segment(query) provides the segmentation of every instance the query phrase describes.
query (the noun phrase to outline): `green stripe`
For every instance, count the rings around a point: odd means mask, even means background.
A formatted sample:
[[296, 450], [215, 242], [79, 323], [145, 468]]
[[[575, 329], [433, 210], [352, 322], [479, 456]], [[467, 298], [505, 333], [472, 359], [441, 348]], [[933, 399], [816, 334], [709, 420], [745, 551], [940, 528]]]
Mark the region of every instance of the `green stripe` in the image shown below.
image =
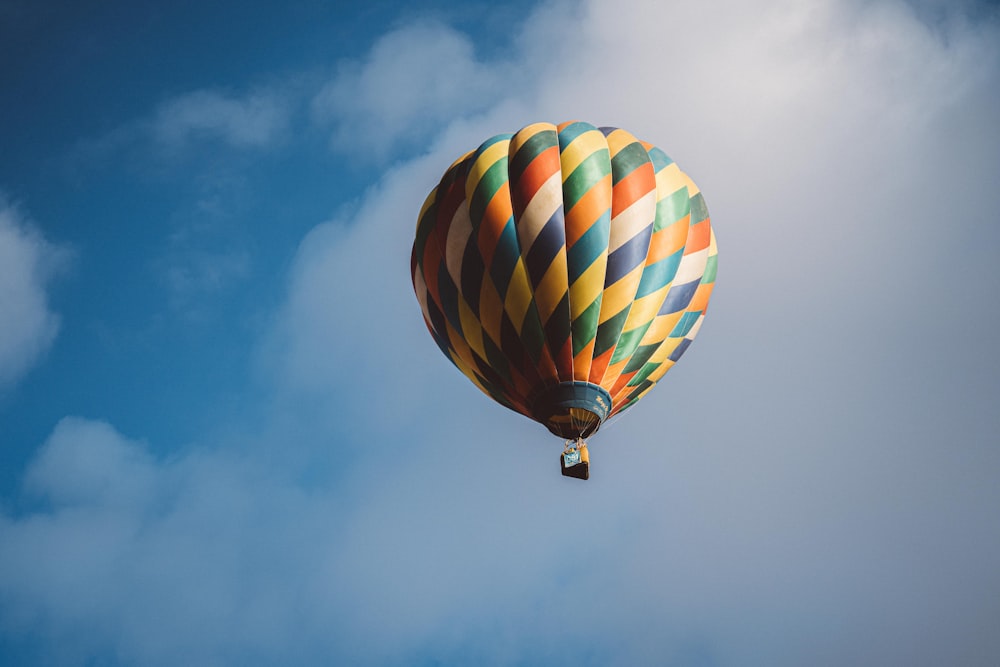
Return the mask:
[[691, 224], [694, 225], [704, 220], [709, 217], [707, 206], [701, 193], [700, 192], [692, 197], [691, 198]]
[[474, 155], [473, 159], [477, 158], [490, 147], [502, 141], [509, 141], [513, 135], [509, 133], [503, 133], [492, 136], [481, 144]]
[[681, 248], [671, 255], [645, 268], [641, 277], [635, 298], [638, 299], [649, 295], [669, 284], [675, 276], [685, 250]]
[[507, 157], [503, 156], [489, 167], [475, 186], [473, 195], [469, 201], [470, 213], [473, 229], [478, 232], [487, 206], [497, 192], [507, 180]]
[[670, 338], [677, 338], [686, 336], [697, 321], [701, 314], [701, 311], [688, 311], [683, 315], [669, 335]]
[[718, 258], [718, 254], [711, 256], [708, 258], [702, 279], [700, 284], [706, 284], [713, 283], [716, 278]]
[[589, 344], [590, 341], [594, 339], [598, 327], [601, 299], [601, 294], [585, 311], [572, 322], [573, 350], [574, 357]]
[[606, 253], [610, 230], [610, 211], [607, 211], [577, 241], [573, 246], [567, 249], [568, 284], [572, 285], [599, 257]]
[[628, 382], [627, 386], [634, 386], [641, 387], [646, 381], [650, 374], [651, 374], [662, 365], [662, 362], [658, 363], [646, 363], [633, 378]]
[[649, 157], [653, 164], [655, 172], [658, 173], [673, 163], [673, 160], [661, 149], [655, 146], [648, 150]]
[[620, 312], [607, 320], [599, 326], [596, 338], [594, 356], [595, 358], [611, 349], [617, 344], [629, 312], [630, 308], [628, 306]]
[[488, 335], [483, 335], [483, 344], [487, 357], [486, 362], [492, 370], [498, 374], [503, 380], [509, 383], [512, 381], [507, 357], [500, 348]]
[[637, 168], [645, 164], [650, 163], [649, 155], [640, 143], [636, 142], [632, 142], [617, 153], [611, 161], [611, 165], [613, 178], [613, 184], [616, 184], [633, 172]]
[[578, 121], [568, 125], [558, 132], [558, 138], [561, 151], [578, 137], [587, 132], [594, 131], [598, 131], [596, 127], [587, 123]]
[[515, 225], [512, 218], [509, 218], [499, 238], [495, 248], [491, 265], [488, 269], [501, 299], [506, 299], [506, 295], [510, 285], [510, 281], [520, 257], [520, 253]]
[[662, 230], [666, 228], [687, 216], [691, 210], [691, 199], [689, 195], [687, 187], [685, 186], [657, 202], [656, 215], [654, 226], [654, 233]]
[[563, 183], [563, 191], [564, 211], [569, 212], [576, 203], [593, 187], [605, 177], [611, 173], [611, 164], [609, 151], [605, 148], [596, 151], [582, 161]]
[[[630, 358], [637, 349], [642, 338], [652, 322], [652, 320], [643, 325], [632, 330], [621, 334], [618, 341], [618, 344], [612, 357], [611, 363], [615, 364]], [[629, 372], [628, 365], [622, 372]]]
[[545, 343], [545, 338], [536, 304], [533, 298], [522, 324], [522, 329], [519, 334], [521, 341], [525, 348], [532, 362], [537, 365], [541, 357], [541, 352]]
[[553, 147], [558, 147], [558, 137], [555, 131], [544, 130], [537, 133], [524, 142], [510, 161], [509, 170], [509, 178], [512, 183], [518, 182], [527, 167], [543, 152]]
[[630, 373], [638, 371], [647, 363], [661, 343], [654, 343], [638, 347], [631, 357], [623, 372]]

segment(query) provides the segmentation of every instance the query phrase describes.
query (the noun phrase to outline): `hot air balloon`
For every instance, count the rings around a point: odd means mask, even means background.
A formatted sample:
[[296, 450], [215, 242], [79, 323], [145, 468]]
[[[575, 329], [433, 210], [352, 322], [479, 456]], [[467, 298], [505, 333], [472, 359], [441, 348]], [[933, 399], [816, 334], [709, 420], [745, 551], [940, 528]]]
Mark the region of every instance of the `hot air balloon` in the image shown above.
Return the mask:
[[511, 134], [495, 135], [451, 164], [420, 209], [411, 257], [412, 283], [429, 332], [443, 353], [474, 384], [496, 402], [544, 425], [565, 442], [561, 462], [564, 475], [588, 479], [589, 457], [585, 441], [611, 417], [628, 409], [647, 393], [682, 356], [701, 327], [716, 278], [717, 248], [705, 202], [697, 186], [663, 151], [621, 129], [574, 121], [557, 125], [537, 122]]

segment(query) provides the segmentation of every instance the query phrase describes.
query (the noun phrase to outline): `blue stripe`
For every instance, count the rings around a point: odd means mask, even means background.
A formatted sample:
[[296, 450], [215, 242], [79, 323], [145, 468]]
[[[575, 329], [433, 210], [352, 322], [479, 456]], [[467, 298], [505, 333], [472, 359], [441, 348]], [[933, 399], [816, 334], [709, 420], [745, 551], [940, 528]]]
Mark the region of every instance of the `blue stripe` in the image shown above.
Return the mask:
[[520, 249], [512, 216], [507, 222], [497, 242], [490, 270], [490, 274], [499, 293], [501, 300], [505, 300], [511, 278], [517, 263], [520, 258]]
[[675, 362], [678, 361], [693, 341], [685, 337], [671, 355], [669, 357], [670, 360]]
[[655, 172], [658, 173], [673, 163], [673, 160], [661, 149], [657, 147], [654, 147], [648, 150], [648, 154], [653, 164]]
[[567, 259], [569, 273], [568, 282], [571, 286], [593, 264], [596, 259], [606, 252], [610, 226], [610, 211], [606, 211], [572, 247], [568, 248]]
[[663, 315], [674, 313], [684, 310], [690, 302], [697, 288], [700, 283], [700, 279], [685, 284], [672, 286], [667, 295], [660, 309], [658, 314]]
[[649, 253], [649, 245], [652, 234], [652, 223], [650, 223], [628, 241], [613, 252], [609, 254], [608, 259], [607, 272], [605, 280], [605, 287], [611, 286], [624, 277], [630, 272], [643, 263]]
[[697, 321], [702, 313], [702, 311], [693, 311], [691, 312], [686, 312], [679, 321], [672, 332], [669, 335], [670, 338], [676, 338], [686, 336]]
[[677, 272], [683, 253], [683, 247], [673, 254], [645, 268], [636, 295], [637, 299], [647, 296], [669, 284]]
[[565, 245], [566, 241], [565, 234], [565, 223], [562, 208], [558, 207], [545, 224], [533, 243], [525, 258], [526, 267], [533, 281], [537, 283], [542, 279], [554, 259]]

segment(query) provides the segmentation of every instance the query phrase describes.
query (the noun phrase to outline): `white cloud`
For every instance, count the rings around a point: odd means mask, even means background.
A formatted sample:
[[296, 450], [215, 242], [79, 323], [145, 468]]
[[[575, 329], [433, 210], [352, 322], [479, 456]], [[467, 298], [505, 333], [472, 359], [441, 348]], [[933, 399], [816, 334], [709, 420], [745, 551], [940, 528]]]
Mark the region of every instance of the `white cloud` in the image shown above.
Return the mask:
[[380, 38], [362, 62], [351, 61], [342, 64], [336, 76], [313, 99], [314, 116], [320, 121], [334, 124], [333, 145], [358, 159], [383, 158], [399, 144], [407, 148], [422, 146], [451, 119], [482, 110], [508, 94], [509, 78], [505, 76], [508, 65], [504, 63], [486, 63], [477, 58], [474, 42], [466, 35], [440, 23], [416, 23], [391, 32]]
[[46, 283], [54, 270], [66, 260], [66, 253], [49, 244], [22, 216], [16, 209], [0, 200], [0, 389], [8, 387], [22, 377], [51, 345], [59, 328], [59, 318], [49, 307], [46, 291]]
[[151, 121], [151, 129], [154, 137], [163, 147], [174, 150], [186, 147], [189, 143], [207, 138], [217, 140], [236, 148], [259, 148], [271, 146], [287, 132], [291, 108], [288, 100], [278, 92], [271, 90], [259, 90], [240, 97], [213, 90], [196, 90], [166, 101], [158, 108]]

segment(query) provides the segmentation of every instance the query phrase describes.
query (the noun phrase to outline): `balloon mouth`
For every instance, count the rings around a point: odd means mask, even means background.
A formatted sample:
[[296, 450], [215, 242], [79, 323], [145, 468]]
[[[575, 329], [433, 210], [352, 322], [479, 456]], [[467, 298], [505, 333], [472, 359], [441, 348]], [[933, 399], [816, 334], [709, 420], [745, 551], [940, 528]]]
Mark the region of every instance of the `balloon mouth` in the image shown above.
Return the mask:
[[555, 386], [545, 389], [535, 402], [536, 408], [536, 420], [545, 425], [551, 433], [565, 439], [586, 438], [597, 432], [600, 426], [607, 418], [612, 406], [611, 394], [598, 385], [587, 382], [574, 381], [561, 383]]

